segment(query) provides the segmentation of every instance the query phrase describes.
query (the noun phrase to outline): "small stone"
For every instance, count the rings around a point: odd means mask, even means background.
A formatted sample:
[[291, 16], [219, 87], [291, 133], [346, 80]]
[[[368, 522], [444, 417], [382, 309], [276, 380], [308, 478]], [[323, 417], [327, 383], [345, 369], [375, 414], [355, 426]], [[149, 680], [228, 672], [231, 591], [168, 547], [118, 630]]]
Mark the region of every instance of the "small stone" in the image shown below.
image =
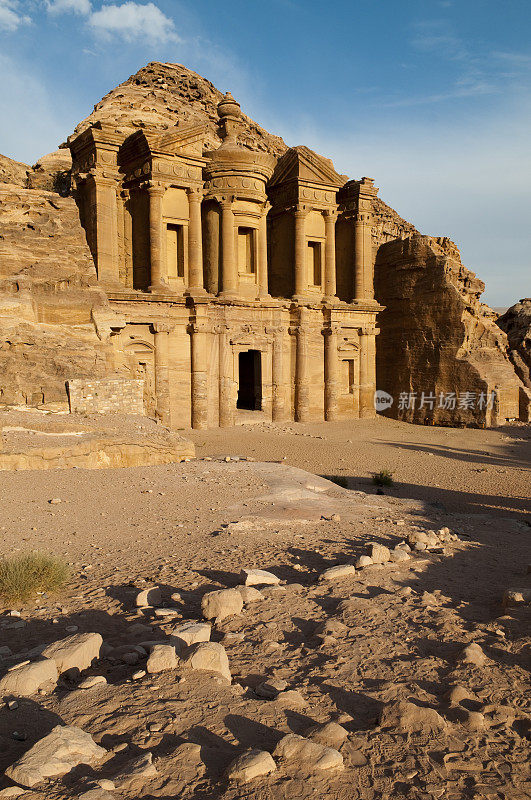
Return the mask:
[[367, 555], [361, 555], [357, 560], [355, 564], [356, 568], [363, 568], [371, 565], [374, 563], [371, 557]]
[[309, 740], [296, 734], [288, 734], [281, 739], [275, 749], [273, 755], [284, 763], [298, 763], [312, 773], [326, 770], [339, 769], [343, 768], [343, 757], [338, 751]]
[[107, 684], [107, 681], [105, 677], [101, 675], [91, 676], [86, 678], [78, 685], [78, 689], [86, 690], [91, 689], [97, 686], [102, 686]]
[[112, 791], [116, 788], [114, 782], [111, 780], [102, 778], [96, 781], [99, 787], [105, 790]]
[[505, 590], [502, 600], [502, 604], [504, 609], [511, 606], [517, 606], [531, 601], [531, 588], [514, 588]]
[[243, 600], [241, 594], [235, 589], [226, 589], [207, 593], [203, 596], [201, 604], [203, 615], [206, 619], [215, 619], [219, 621], [229, 616], [239, 615], [243, 608]]
[[306, 707], [308, 704], [304, 697], [297, 690], [287, 690], [279, 693], [275, 699], [275, 702], [282, 707], [293, 709]]
[[48, 503], [54, 505], [59, 504], [62, 502], [61, 498], [53, 498], [48, 501]]
[[240, 578], [245, 586], [268, 585], [276, 585], [280, 583], [280, 579], [272, 573], [261, 569], [241, 569]]
[[486, 663], [487, 659], [480, 645], [476, 643], [472, 643], [464, 648], [460, 655], [460, 660], [465, 663], [469, 663], [479, 667], [484, 665]]
[[162, 601], [160, 588], [156, 586], [152, 586], [139, 592], [136, 597], [135, 603], [138, 608], [145, 608], [160, 605]]
[[468, 730], [478, 731], [483, 730], [486, 726], [485, 716], [481, 713], [476, 711], [471, 711], [467, 709], [463, 709], [462, 714], [462, 723]]
[[132, 676], [132, 680], [139, 680], [144, 677], [146, 676], [146, 671], [142, 670], [138, 670], [134, 672]]
[[327, 569], [321, 574], [320, 579], [322, 581], [335, 580], [350, 576], [356, 575], [355, 567], [351, 564], [344, 564], [342, 565], [338, 565]]
[[120, 790], [124, 789], [136, 779], [154, 777], [158, 775], [158, 771], [152, 762], [153, 756], [149, 751], [138, 758], [128, 763], [125, 768], [114, 777], [113, 781], [116, 787]]
[[407, 732], [413, 732], [436, 733], [446, 729], [446, 722], [434, 709], [419, 706], [409, 701], [402, 700], [400, 701], [392, 701], [383, 707], [380, 718], [380, 724], [382, 728], [389, 728]]
[[16, 786], [13, 786], [0, 790], [0, 798], [15, 798], [21, 795], [25, 794], [25, 789]]
[[372, 543], [368, 545], [369, 551], [368, 555], [372, 558], [372, 561], [376, 564], [380, 564], [387, 563], [390, 559], [390, 550], [386, 546], [376, 543]]
[[230, 682], [231, 676], [228, 659], [226, 652], [222, 645], [212, 642], [201, 642], [190, 647], [190, 651], [184, 660], [184, 665], [196, 670], [216, 672], [224, 676]]
[[410, 560], [410, 555], [403, 549], [397, 546], [390, 554], [390, 561], [395, 563], [399, 563], [404, 562]]
[[6, 770], [6, 775], [14, 781], [22, 786], [30, 788], [42, 782], [47, 778], [59, 777], [69, 772], [79, 764], [92, 764], [100, 760], [106, 755], [106, 751], [95, 743], [90, 735], [77, 727], [57, 725], [49, 734], [39, 741], [16, 762]]
[[227, 776], [230, 780], [242, 783], [246, 783], [255, 778], [273, 773], [277, 768], [271, 755], [266, 751], [255, 749], [251, 749], [236, 758], [229, 766], [227, 770]]
[[6, 705], [8, 709], [12, 711], [17, 709], [19, 706], [19, 704], [17, 700], [11, 699], [12, 700], [7, 700]]
[[331, 521], [336, 522], [340, 522], [341, 520], [341, 516], [337, 513], [333, 513], [330, 518]]
[[173, 618], [180, 615], [180, 610], [175, 608], [157, 608], [154, 613], [156, 618]]
[[452, 705], [458, 705], [462, 700], [471, 698], [470, 692], [464, 687], [460, 685], [451, 686], [444, 698]]
[[146, 669], [149, 674], [156, 674], [164, 671], [173, 669], [178, 665], [179, 661], [175, 649], [172, 645], [158, 644], [153, 647], [147, 662]]
[[254, 692], [260, 697], [267, 699], [273, 699], [277, 697], [279, 693], [284, 691], [288, 685], [285, 680], [272, 678], [265, 681], [257, 685]]

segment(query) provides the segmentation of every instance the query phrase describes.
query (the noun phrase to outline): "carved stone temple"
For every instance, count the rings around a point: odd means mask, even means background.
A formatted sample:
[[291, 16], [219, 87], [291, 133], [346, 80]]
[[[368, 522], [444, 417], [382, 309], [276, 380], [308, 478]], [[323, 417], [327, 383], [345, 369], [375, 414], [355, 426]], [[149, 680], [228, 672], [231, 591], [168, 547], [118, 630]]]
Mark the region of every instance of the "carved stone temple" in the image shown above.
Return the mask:
[[265, 420], [328, 420], [374, 416], [376, 313], [381, 309], [373, 294], [372, 209], [377, 190], [370, 179], [350, 180], [336, 172], [331, 161], [302, 146], [289, 149], [280, 157], [244, 148], [236, 142], [242, 114], [239, 105], [228, 92], [218, 105], [220, 147], [206, 150], [207, 125], [180, 126], [162, 132], [145, 128], [123, 138], [105, 123], [91, 127], [69, 140], [76, 199], [101, 284], [118, 319], [112, 340], [116, 369], [144, 380], [145, 405], [166, 425], [200, 428], [231, 425], [259, 411]]

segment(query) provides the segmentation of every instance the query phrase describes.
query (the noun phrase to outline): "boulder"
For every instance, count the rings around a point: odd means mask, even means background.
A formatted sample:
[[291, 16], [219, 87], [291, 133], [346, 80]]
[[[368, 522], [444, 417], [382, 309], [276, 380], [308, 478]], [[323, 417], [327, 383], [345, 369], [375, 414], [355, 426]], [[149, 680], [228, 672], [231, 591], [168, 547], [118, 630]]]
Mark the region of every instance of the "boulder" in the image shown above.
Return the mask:
[[215, 619], [219, 621], [229, 616], [240, 614], [243, 608], [243, 600], [241, 594], [235, 589], [226, 589], [224, 590], [219, 590], [207, 593], [203, 596], [201, 604], [203, 615], [206, 619]]
[[97, 675], [95, 676], [90, 676], [86, 678], [78, 684], [78, 689], [86, 690], [91, 689], [97, 686], [102, 686], [107, 685], [107, 681], [105, 677], [101, 675]]
[[395, 563], [399, 563], [404, 562], [410, 560], [411, 556], [404, 549], [400, 547], [396, 547], [390, 554], [390, 561]]
[[486, 663], [487, 659], [480, 645], [476, 643], [471, 643], [463, 649], [460, 655], [460, 660], [464, 663], [469, 663], [478, 666], [482, 666]]
[[257, 589], [251, 586], [237, 586], [236, 589], [240, 594], [245, 605], [259, 601], [264, 599], [264, 595]]
[[280, 579], [272, 573], [261, 569], [242, 569], [240, 575], [241, 579], [245, 586], [268, 585], [276, 585], [280, 583]]
[[149, 674], [154, 674], [173, 669], [178, 665], [179, 661], [174, 645], [158, 644], [153, 646], [147, 662], [146, 669]]
[[326, 770], [339, 769], [343, 768], [343, 757], [337, 750], [309, 740], [296, 734], [288, 734], [281, 739], [275, 749], [273, 755], [283, 762], [290, 764], [297, 764], [312, 773]]
[[190, 621], [174, 627], [170, 635], [170, 640], [175, 646], [177, 653], [181, 654], [186, 648], [193, 644], [210, 641], [211, 627], [210, 623]]
[[227, 777], [231, 780], [242, 783], [245, 783], [258, 777], [270, 774], [277, 769], [276, 765], [271, 755], [266, 751], [255, 749], [251, 749], [236, 758], [229, 766], [227, 770]]
[[421, 732], [425, 733], [436, 734], [442, 731], [446, 728], [446, 721], [432, 708], [418, 706], [411, 702], [403, 700], [389, 702], [382, 710], [380, 718], [380, 724], [382, 728], [390, 728], [404, 732]]
[[160, 587], [153, 586], [138, 592], [135, 602], [137, 607], [142, 608], [157, 606], [162, 602]]
[[321, 574], [320, 579], [322, 581], [335, 580], [351, 576], [355, 576], [356, 572], [355, 567], [350, 564], [345, 564], [341, 565], [338, 565], [327, 569]]
[[225, 650], [222, 645], [212, 642], [201, 642], [191, 646], [189, 652], [184, 659], [184, 665], [196, 670], [207, 671], [219, 673], [223, 676], [230, 682], [231, 676], [228, 658]]
[[35, 693], [39, 689], [48, 685], [56, 685], [58, 677], [58, 671], [55, 661], [51, 659], [42, 659], [31, 663], [27, 663], [11, 670], [0, 679], [0, 695], [10, 695], [29, 696]]
[[361, 555], [357, 560], [355, 566], [358, 568], [363, 568], [371, 565], [374, 563], [371, 557], [367, 555]]
[[369, 550], [368, 555], [372, 558], [373, 563], [377, 564], [381, 564], [386, 563], [390, 560], [390, 550], [386, 546], [376, 543], [371, 543], [368, 547]]
[[323, 725], [316, 726], [312, 728], [307, 732], [306, 737], [319, 744], [336, 749], [340, 747], [348, 737], [348, 731], [342, 726], [335, 722], [330, 722]]
[[73, 635], [49, 645], [42, 653], [44, 657], [55, 661], [59, 675], [70, 669], [77, 669], [80, 671], [89, 668], [93, 660], [99, 657], [103, 639], [99, 633], [82, 633]]
[[58, 725], [49, 734], [39, 741], [16, 762], [6, 770], [6, 775], [12, 780], [22, 786], [30, 788], [40, 783], [46, 779], [64, 775], [80, 764], [90, 765], [102, 759], [106, 754], [105, 749], [96, 745], [91, 736], [76, 726], [64, 726]]

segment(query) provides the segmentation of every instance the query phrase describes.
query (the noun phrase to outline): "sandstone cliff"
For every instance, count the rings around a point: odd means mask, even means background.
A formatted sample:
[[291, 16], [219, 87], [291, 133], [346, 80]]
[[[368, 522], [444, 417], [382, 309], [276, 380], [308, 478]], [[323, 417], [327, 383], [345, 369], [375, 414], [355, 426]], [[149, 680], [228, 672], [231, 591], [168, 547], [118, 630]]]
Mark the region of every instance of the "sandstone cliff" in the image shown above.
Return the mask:
[[80, 222], [77, 208], [72, 198], [64, 198], [53, 192], [23, 188], [14, 184], [0, 183], [0, 403], [37, 405], [67, 401], [65, 382], [68, 378], [101, 376], [110, 368], [108, 344], [97, 335], [93, 319], [106, 311], [106, 297], [97, 285], [95, 269]]
[[[496, 324], [494, 312], [479, 300], [485, 284], [462, 264], [458, 248], [448, 239], [414, 235], [404, 239], [396, 239], [382, 245], [377, 252], [375, 272], [375, 297], [386, 307], [379, 317], [380, 332], [377, 348], [377, 387], [393, 395], [394, 403], [386, 414], [409, 422], [456, 425], [488, 425], [519, 417], [519, 384], [507, 354], [507, 338]], [[488, 399], [495, 390], [497, 399], [492, 409], [488, 409]], [[405, 395], [417, 395], [409, 400], [409, 407], [405, 407]], [[420, 408], [422, 391], [425, 399]], [[454, 409], [451, 395], [456, 397]]]
[[498, 318], [497, 323], [502, 330], [507, 334], [510, 349], [509, 354], [517, 374], [525, 386], [531, 390], [531, 298], [523, 298]]

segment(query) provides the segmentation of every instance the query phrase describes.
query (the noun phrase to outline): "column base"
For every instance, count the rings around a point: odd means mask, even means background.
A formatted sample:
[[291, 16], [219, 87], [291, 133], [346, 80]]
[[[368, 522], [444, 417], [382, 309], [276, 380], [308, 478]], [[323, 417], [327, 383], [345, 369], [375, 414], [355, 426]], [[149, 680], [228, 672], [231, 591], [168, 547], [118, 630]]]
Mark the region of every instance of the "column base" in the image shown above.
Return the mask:
[[227, 300], [231, 300], [233, 301], [241, 299], [235, 292], [228, 291], [226, 292], [222, 291], [217, 295], [222, 299]]
[[164, 284], [153, 284], [148, 286], [148, 290], [150, 293], [165, 294], [177, 294], [168, 284]]
[[192, 299], [196, 297], [200, 298], [206, 297], [208, 294], [207, 290], [202, 287], [190, 287], [185, 290], [184, 295], [186, 297], [191, 297]]

